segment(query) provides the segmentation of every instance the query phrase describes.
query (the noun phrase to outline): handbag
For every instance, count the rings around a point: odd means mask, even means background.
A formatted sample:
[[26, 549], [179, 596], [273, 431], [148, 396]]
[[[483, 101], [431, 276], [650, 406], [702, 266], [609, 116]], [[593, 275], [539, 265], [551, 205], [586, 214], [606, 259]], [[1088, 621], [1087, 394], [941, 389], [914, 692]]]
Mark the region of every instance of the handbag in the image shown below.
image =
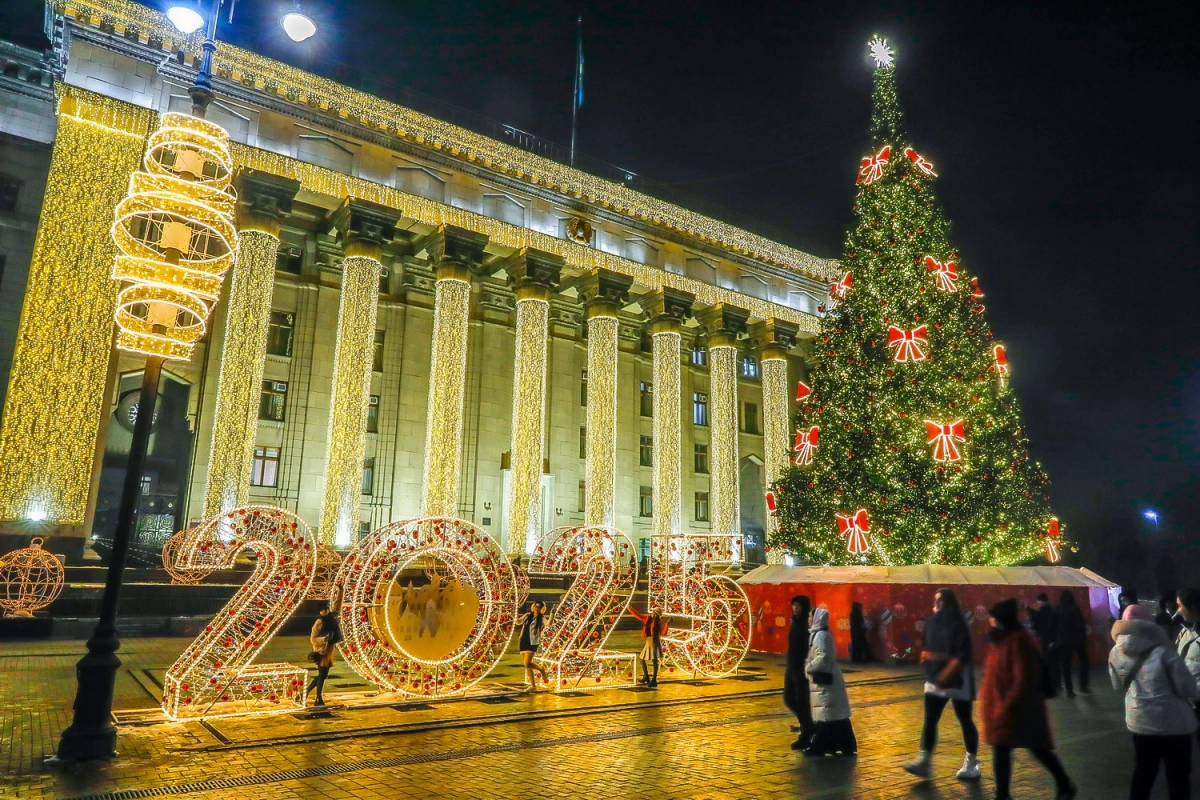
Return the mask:
[[810, 672], [812, 682], [817, 685], [825, 686], [834, 684], [834, 674], [830, 671]]
[[317, 665], [325, 655], [321, 651], [313, 651], [308, 654], [307, 659]]

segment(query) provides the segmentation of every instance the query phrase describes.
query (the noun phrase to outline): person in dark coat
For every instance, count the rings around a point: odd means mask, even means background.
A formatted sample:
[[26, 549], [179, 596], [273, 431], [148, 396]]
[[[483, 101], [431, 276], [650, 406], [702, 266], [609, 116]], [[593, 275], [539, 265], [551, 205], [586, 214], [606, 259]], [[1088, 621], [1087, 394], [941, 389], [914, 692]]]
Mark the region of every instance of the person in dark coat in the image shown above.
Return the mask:
[[1043, 592], [1037, 596], [1038, 606], [1030, 613], [1032, 626], [1041, 647], [1042, 671], [1042, 691], [1047, 698], [1055, 696], [1058, 691], [1060, 680], [1056, 644], [1055, 640], [1057, 624], [1054, 608], [1050, 605], [1048, 595]]
[[799, 731], [799, 736], [791, 746], [792, 750], [805, 750], [811, 742], [815, 729], [811, 710], [808, 679], [804, 670], [809, 648], [809, 616], [811, 609], [811, 600], [807, 595], [797, 595], [791, 601], [792, 616], [788, 632], [788, 645], [784, 678], [784, 705], [796, 715], [799, 725], [793, 729]]
[[1077, 657], [1079, 662], [1079, 673], [1080, 693], [1089, 694], [1089, 661], [1087, 651], [1087, 627], [1081, 610], [1075, 602], [1073, 594], [1068, 590], [1061, 590], [1060, 601], [1055, 613], [1056, 619], [1055, 646], [1058, 664], [1068, 697], [1072, 699], [1075, 695], [1071, 673], [1072, 661]]
[[1016, 598], [997, 603], [990, 610], [992, 629], [989, 633], [990, 642], [980, 689], [980, 709], [985, 741], [992, 746], [997, 800], [1011, 800], [1012, 750], [1016, 748], [1029, 749], [1033, 755], [1054, 777], [1057, 788], [1056, 800], [1073, 800], [1079, 792], [1055, 754], [1044, 697], [1039, 688], [1041, 664], [1037, 648], [1019, 622]]
[[322, 607], [310, 633], [310, 658], [314, 663], [318, 673], [311, 680], [305, 692], [305, 698], [316, 689], [315, 707], [324, 707], [323, 688], [334, 661], [336, 651], [335, 646], [343, 640], [338, 620], [328, 607]]
[[849, 619], [851, 640], [850, 645], [850, 659], [852, 663], [865, 663], [870, 661], [870, 650], [867, 639], [867, 632], [862, 604], [858, 602], [853, 602]]

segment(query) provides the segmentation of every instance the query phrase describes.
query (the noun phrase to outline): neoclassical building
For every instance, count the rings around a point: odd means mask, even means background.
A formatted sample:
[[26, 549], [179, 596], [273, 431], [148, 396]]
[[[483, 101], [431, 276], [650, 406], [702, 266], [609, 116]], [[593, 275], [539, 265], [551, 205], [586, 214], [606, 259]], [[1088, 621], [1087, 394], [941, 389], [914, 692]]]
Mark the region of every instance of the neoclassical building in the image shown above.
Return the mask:
[[[299, 513], [325, 541], [344, 547], [384, 523], [433, 513], [473, 520], [517, 554], [554, 526], [614, 524], [644, 549], [651, 534], [707, 531], [744, 537], [745, 558], [763, 561], [764, 486], [787, 463], [792, 399], [836, 264], [632, 189], [635, 183], [578, 170], [526, 149], [523, 137], [489, 137], [222, 43], [216, 55], [218, 98], [207, 117], [229, 131], [236, 174], [239, 254], [192, 358], [167, 363], [143, 487], [139, 537], [146, 543], [244, 502], [278, 505]], [[113, 213], [163, 112], [185, 111], [201, 38], [178, 34], [159, 13], [123, 0], [51, 0], [47, 20], [55, 47], [46, 55], [7, 47], [0, 89], [0, 147], [53, 143], [34, 175], [0, 175], [40, 216], [35, 244], [7, 252], [0, 301], [0, 362], [11, 363], [0, 436], [0, 531], [10, 536], [50, 535], [65, 553], [91, 536], [111, 536], [141, 380], [141, 359], [114, 347]]]

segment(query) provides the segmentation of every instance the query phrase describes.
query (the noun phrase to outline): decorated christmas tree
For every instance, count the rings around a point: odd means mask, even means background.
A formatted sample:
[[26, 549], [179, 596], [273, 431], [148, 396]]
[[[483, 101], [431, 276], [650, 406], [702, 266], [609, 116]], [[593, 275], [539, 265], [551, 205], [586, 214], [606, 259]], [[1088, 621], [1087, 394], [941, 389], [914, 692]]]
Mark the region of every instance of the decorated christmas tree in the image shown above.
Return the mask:
[[892, 55], [883, 39], [869, 43], [876, 65], [873, 84], [872, 149], [859, 168], [853, 224], [846, 239], [842, 277], [833, 287], [813, 353], [818, 360], [806, 382], [799, 385], [794, 463], [776, 487], [778, 525], [769, 547], [783, 549], [799, 563], [1009, 565], [1041, 558], [1057, 562], [1063, 544], [1057, 520], [1050, 514], [1047, 475], [1031, 457], [1018, 403], [1008, 385], [1008, 362], [988, 323], [979, 282], [969, 275], [950, 239], [949, 226], [933, 191], [937, 174], [904, 132]]

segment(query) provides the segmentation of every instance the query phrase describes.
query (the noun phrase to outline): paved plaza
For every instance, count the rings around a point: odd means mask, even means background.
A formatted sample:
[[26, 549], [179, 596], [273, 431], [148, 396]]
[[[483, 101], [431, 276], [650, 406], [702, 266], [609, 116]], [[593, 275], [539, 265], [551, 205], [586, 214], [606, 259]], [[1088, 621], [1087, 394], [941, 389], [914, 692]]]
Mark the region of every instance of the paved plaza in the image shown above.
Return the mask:
[[[122, 724], [119, 757], [110, 762], [64, 766], [45, 763], [70, 719], [74, 664], [82, 650], [81, 641], [7, 642], [0, 649], [0, 796], [28, 798], [133, 798], [167, 796], [218, 798], [514, 798], [537, 797], [620, 798], [754, 798], [758, 797], [991, 798], [990, 760], [984, 752], [986, 776], [982, 783], [964, 784], [952, 777], [963, 755], [953, 714], [945, 715], [933, 782], [915, 783], [897, 764], [914, 750], [921, 719], [921, 682], [912, 666], [847, 667], [860, 753], [853, 759], [805, 759], [790, 749], [789, 717], [779, 701], [780, 661], [772, 656], [750, 656], [741, 675], [731, 679], [691, 682], [689, 676], [665, 672], [659, 690], [631, 689], [528, 695], [516, 691], [523, 679], [513, 652], [471, 698], [431, 704], [373, 700], [359, 678], [339, 663], [331, 677], [328, 712], [176, 723], [163, 723], [155, 708], [162, 674], [186, 639], [133, 639], [124, 643], [116, 703]], [[1093, 696], [1051, 703], [1059, 752], [1086, 799], [1124, 797], [1133, 760], [1119, 697], [1098, 674]], [[1013, 792], [1016, 798], [1052, 798], [1052, 782], [1031, 760], [1019, 755]], [[266, 658], [302, 662], [308, 643], [300, 637], [279, 637], [270, 647]]]

